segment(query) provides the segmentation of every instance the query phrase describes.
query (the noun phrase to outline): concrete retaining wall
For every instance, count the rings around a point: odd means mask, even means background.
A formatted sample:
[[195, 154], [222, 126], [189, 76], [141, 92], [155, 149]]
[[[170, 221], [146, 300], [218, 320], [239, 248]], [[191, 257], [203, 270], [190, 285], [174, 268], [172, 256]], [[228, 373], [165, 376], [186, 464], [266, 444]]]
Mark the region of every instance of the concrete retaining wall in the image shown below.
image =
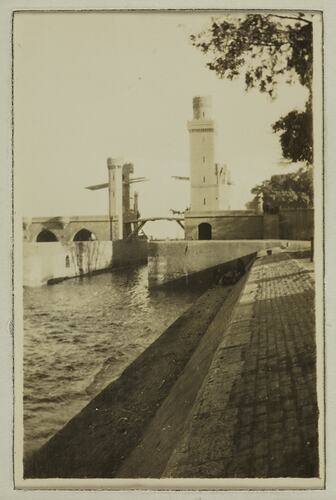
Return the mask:
[[309, 242], [288, 242], [280, 240], [257, 240], [209, 241], [186, 241], [160, 242], [152, 242], [149, 244], [148, 265], [148, 276], [149, 286], [152, 287], [168, 283], [221, 264], [253, 254], [259, 251], [282, 246], [290, 248], [304, 249], [309, 247]]
[[92, 273], [114, 267], [130, 265], [147, 261], [147, 241], [143, 240], [139, 240], [125, 241], [122, 240], [118, 241], [102, 241], [80, 242], [62, 243], [58, 242], [44, 243], [23, 243], [23, 286], [40, 286], [51, 282]]
[[[117, 472], [115, 477], [126, 478], [141, 478], [162, 477], [171, 455], [180, 442], [186, 422], [192, 409], [198, 393], [208, 372], [214, 355], [222, 339], [223, 333], [229, 325], [235, 307], [247, 278], [247, 273], [231, 290], [217, 314], [207, 328], [202, 338], [177, 381], [145, 430], [141, 440], [125, 460]], [[224, 290], [219, 287], [215, 287], [210, 292], [214, 294], [222, 294]]]

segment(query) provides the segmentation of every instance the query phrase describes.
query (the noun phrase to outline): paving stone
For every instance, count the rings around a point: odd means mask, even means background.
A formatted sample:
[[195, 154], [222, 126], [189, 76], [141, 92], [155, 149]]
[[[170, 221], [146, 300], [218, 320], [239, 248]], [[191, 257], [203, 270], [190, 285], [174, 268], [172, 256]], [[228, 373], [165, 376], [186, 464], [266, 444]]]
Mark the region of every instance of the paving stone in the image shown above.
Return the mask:
[[222, 343], [215, 355], [207, 377], [204, 382], [196, 405], [193, 410], [192, 425], [186, 428], [183, 438], [184, 444], [178, 447], [167, 472], [169, 476], [184, 477], [318, 477], [318, 437], [317, 428], [318, 416], [316, 392], [314, 286], [309, 272], [288, 254], [280, 254], [259, 258], [252, 267], [245, 288], [233, 314], [230, 328], [224, 333]]

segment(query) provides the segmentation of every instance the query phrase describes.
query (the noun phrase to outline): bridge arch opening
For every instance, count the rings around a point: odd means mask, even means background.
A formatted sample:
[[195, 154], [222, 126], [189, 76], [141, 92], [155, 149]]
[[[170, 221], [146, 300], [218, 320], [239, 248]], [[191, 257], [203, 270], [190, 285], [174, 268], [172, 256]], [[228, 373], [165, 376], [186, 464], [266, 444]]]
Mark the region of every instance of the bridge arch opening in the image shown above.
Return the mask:
[[201, 240], [211, 240], [212, 238], [212, 228], [211, 224], [207, 223], [200, 223], [198, 227], [198, 239]]
[[83, 228], [76, 233], [73, 238], [73, 241], [92, 241], [97, 240], [96, 235], [92, 232], [90, 230]]
[[37, 235], [36, 242], [54, 242], [58, 241], [57, 237], [56, 236], [52, 231], [45, 229], [44, 229]]

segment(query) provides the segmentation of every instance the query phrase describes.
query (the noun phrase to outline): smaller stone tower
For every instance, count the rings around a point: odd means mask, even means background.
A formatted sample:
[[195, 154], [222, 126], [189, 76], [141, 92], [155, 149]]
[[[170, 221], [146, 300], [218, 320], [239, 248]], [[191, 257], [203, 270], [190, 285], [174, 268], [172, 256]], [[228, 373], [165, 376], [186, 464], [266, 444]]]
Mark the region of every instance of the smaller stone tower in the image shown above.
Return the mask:
[[132, 180], [130, 176], [134, 171], [134, 165], [131, 163], [126, 163], [120, 158], [108, 158], [107, 162], [108, 170], [108, 185], [109, 193], [109, 213], [110, 235], [111, 240], [127, 238], [132, 232], [132, 226], [134, 222], [140, 215], [138, 209], [138, 194], [134, 192], [134, 201], [131, 207], [131, 188]]
[[[123, 164], [123, 160], [119, 158], [107, 158], [108, 176], [109, 204], [110, 239], [123, 239]], [[113, 221], [117, 218], [117, 225], [115, 225]]]

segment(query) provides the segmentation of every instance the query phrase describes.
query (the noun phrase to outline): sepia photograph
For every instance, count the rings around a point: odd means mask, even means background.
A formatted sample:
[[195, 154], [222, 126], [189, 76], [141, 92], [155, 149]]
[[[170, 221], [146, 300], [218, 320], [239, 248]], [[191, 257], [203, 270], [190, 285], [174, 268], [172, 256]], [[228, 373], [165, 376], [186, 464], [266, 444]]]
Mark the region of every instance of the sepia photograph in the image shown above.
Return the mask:
[[325, 485], [324, 270], [323, 57], [323, 13], [316, 10], [300, 10], [294, 9], [176, 10], [17, 10], [12, 16], [12, 58], [14, 273], [15, 299], [14, 370], [15, 396], [14, 417], [15, 481], [18, 488], [195, 489], [323, 489]]

